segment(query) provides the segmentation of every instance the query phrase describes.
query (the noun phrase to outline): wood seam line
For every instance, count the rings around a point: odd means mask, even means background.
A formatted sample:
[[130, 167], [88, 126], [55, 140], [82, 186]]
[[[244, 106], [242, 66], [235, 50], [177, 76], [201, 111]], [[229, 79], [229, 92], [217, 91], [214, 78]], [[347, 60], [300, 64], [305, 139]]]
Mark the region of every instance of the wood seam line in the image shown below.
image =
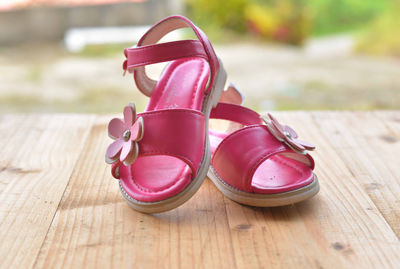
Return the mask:
[[[5, 171], [9, 166], [10, 168], [10, 164], [13, 162], [15, 155], [12, 158], [8, 159], [6, 164], [4, 168]], [[9, 184], [12, 182], [8, 182], [4, 184], [5, 186], [6, 187], [2, 190], [0, 190], [0, 194], [1, 196], [3, 192], [6, 191], [9, 186]], [[20, 121], [26, 121], [27, 118], [26, 114], [24, 114], [20, 116], [23, 120]], [[25, 128], [21, 124], [17, 130], [13, 130], [16, 132], [19, 132], [20, 129]], [[3, 115], [0, 119], [0, 121], [4, 120], [6, 115]], [[1, 220], [0, 225], [1, 226], [3, 222]], [[4, 170], [2, 169], [0, 172], [1, 172]], [[14, 114], [13, 114], [14, 116], [16, 115]], [[10, 135], [9, 137], [11, 137]]]
[[[382, 122], [382, 123], [386, 128], [387, 129], [389, 130], [391, 135], [396, 136], [396, 131], [392, 129], [394, 128], [392, 127], [388, 124], [387, 119], [382, 119], [380, 115], [379, 116], [379, 112], [375, 111], [374, 112], [373, 110], [372, 115], [375, 117]], [[394, 112], [393, 112], [391, 113], [398, 114]], [[400, 117], [400, 114], [399, 115]]]
[[62, 194], [60, 197], [56, 210], [55, 210], [51, 220], [50, 224], [47, 229], [46, 234], [44, 237], [42, 242], [39, 248], [33, 263], [32, 268], [36, 268], [39, 256], [48, 236], [49, 231], [53, 224], [54, 220], [55, 217], [61, 206], [65, 193], [67, 189], [70, 184], [70, 181], [75, 171], [75, 170], [79, 163], [79, 161], [83, 153], [82, 149], [86, 146], [85, 145], [89, 138], [90, 133], [92, 132], [95, 120], [95, 116], [93, 115], [87, 115], [91, 118], [89, 122], [90, 126], [90, 130], [88, 127], [88, 129], [84, 134], [84, 139], [83, 137], [84, 143], [82, 144], [82, 148], [76, 159], [68, 179], [68, 183], [66, 184]]
[[[383, 120], [379, 114], [379, 111], [372, 111], [371, 113], [375, 119], [380, 120], [384, 126], [389, 132], [391, 135], [396, 136], [396, 131], [388, 124], [387, 119], [385, 120]], [[388, 224], [398, 239], [400, 240], [400, 234], [398, 235], [393, 229], [390, 225], [389, 222]], [[388, 171], [392, 174], [394, 178], [396, 178], [395, 175], [393, 175], [391, 170], [389, 168]], [[392, 113], [396, 114], [400, 114], [396, 112], [398, 111], [389, 111]], [[382, 214], [380, 210], [378, 207], [379, 212]], [[385, 221], [387, 222], [386, 218]]]
[[[391, 225], [390, 225], [388, 221], [383, 214], [381, 210], [373, 200], [369, 194], [368, 192], [365, 192], [368, 197], [368, 198], [378, 211], [380, 216], [381, 216], [384, 221], [388, 226], [396, 238], [400, 239], [399, 237], [393, 229]], [[315, 119], [315, 113], [319, 113], [317, 112], [311, 112], [311, 117], [314, 124], [319, 127], [320, 131], [322, 127]], [[330, 141], [322, 131], [321, 133], [334, 151], [340, 156], [340, 155]], [[353, 176], [354, 175], [350, 167], [347, 162], [343, 162], [345, 166], [350, 172]], [[375, 120], [380, 120], [374, 115], [373, 115]], [[337, 112], [335, 113], [339, 113], [341, 112]]]
[[[235, 268], [239, 268], [237, 266], [237, 257], [235, 251], [233, 242], [232, 237], [231, 229], [229, 229], [229, 239], [231, 245], [231, 249], [232, 255], [234, 259], [234, 262]], [[228, 224], [228, 229], [229, 227], [229, 220], [227, 208], [226, 198], [221, 192], [224, 205], [225, 212], [227, 224]], [[209, 178], [211, 184], [213, 184], [210, 179]], [[214, 187], [216, 188], [215, 185]]]
[[[311, 114], [310, 112], [311, 119], [314, 125], [318, 127], [319, 133], [321, 135], [332, 150], [339, 158], [343, 164], [343, 168], [347, 171], [348, 171], [351, 176], [352, 174], [353, 179], [355, 179], [354, 177], [354, 173], [352, 173], [351, 168], [348, 164], [341, 156], [341, 154], [330, 141], [327, 137], [327, 136], [323, 130], [323, 126], [320, 125], [316, 119], [317, 116], [318, 118], [319, 113], [317, 112], [312, 112]], [[375, 206], [375, 207], [378, 211], [380, 216], [377, 215], [377, 218], [382, 217], [382, 222], [387, 224], [390, 229], [393, 233], [394, 235], [394, 232], [390, 225], [388, 225], [387, 221], [379, 210], [377, 206], [371, 198], [366, 191], [364, 191], [356, 180], [353, 180], [351, 182], [352, 184], [360, 189], [364, 195], [366, 201]], [[344, 117], [347, 114], [343, 113], [339, 112], [340, 113], [335, 113], [335, 115], [339, 115]], [[363, 246], [363, 250], [366, 251], [365, 246]], [[361, 224], [357, 223], [358, 227]], [[344, 187], [348, 187], [346, 184]]]
[[[388, 221], [380, 208], [375, 203], [368, 192], [366, 192], [366, 193], [375, 206], [378, 211], [385, 221], [385, 222], [390, 228], [398, 240], [399, 239], [400, 239], [399, 235], [397, 235], [396, 231], [393, 230], [393, 228]], [[378, 116], [371, 112], [366, 112], [366, 114], [369, 113], [372, 117], [373, 115], [374, 119], [382, 123], [383, 125], [386, 129], [390, 133], [394, 135], [394, 131], [390, 128], [388, 128], [384, 121], [380, 120]], [[396, 177], [391, 170], [392, 169], [387, 169], [387, 172], [395, 178], [397, 178]], [[377, 152], [375, 148], [372, 147], [369, 149], [378, 155], [380, 153], [378, 152]], [[354, 115], [353, 113], [352, 115]], [[346, 165], [347, 167], [347, 164]]]

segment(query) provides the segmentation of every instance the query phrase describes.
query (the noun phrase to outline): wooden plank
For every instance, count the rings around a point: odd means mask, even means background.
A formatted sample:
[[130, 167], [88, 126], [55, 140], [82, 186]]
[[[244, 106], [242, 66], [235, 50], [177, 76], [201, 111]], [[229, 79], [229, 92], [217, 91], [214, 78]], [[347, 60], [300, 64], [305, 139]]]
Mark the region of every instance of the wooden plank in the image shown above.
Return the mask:
[[4, 183], [0, 197], [0, 242], [0, 268], [14, 268], [18, 267], [29, 268], [33, 265], [63, 194], [81, 148], [87, 136], [93, 117], [89, 116], [63, 115], [52, 116], [48, 115], [15, 116], [11, 115], [0, 117], [0, 127], [1, 133], [0, 144], [5, 145], [0, 156], [1, 169], [0, 174], [0, 182]]
[[388, 165], [393, 173], [394, 173], [397, 179], [398, 184], [400, 184], [400, 160], [397, 153], [399, 152], [400, 142], [400, 111], [377, 111], [372, 113], [379, 118], [388, 130], [388, 131], [380, 137], [381, 141], [386, 143], [381, 143], [386, 150], [383, 154], [384, 156], [389, 153], [390, 155]]
[[169, 212], [153, 215], [148, 215], [137, 212], [129, 208], [120, 194], [116, 180], [111, 177], [109, 167], [104, 162], [104, 152], [111, 140], [106, 138], [105, 126], [110, 117], [97, 119], [90, 134], [91, 138], [85, 146], [75, 169], [36, 263], [36, 267], [58, 268], [63, 267], [77, 268], [81, 267], [96, 268], [100, 267], [119, 268], [130, 268], [134, 267], [143, 268], [235, 268], [232, 246], [223, 197], [209, 181], [205, 182], [199, 192], [183, 206]]
[[[292, 112], [277, 114], [278, 118], [294, 127], [304, 139], [314, 142], [318, 147], [314, 155], [317, 165], [316, 172], [320, 179], [321, 192], [311, 200], [291, 206], [267, 209], [243, 206], [224, 198], [210, 182], [206, 181], [196, 195], [183, 206], [166, 213], [151, 215], [142, 214], [130, 209], [120, 195], [117, 183], [110, 175], [109, 167], [104, 164], [104, 151], [110, 141], [106, 136], [106, 124], [111, 117], [83, 118], [72, 116], [29, 116], [30, 122], [25, 126], [35, 129], [24, 135], [13, 135], [13, 130], [24, 130], [19, 126], [27, 120], [22, 116], [14, 121], [6, 116], [0, 117], [0, 146], [4, 146], [0, 160], [1, 167], [8, 167], [0, 173], [0, 214], [0, 238], [5, 242], [0, 249], [0, 267], [32, 266], [40, 268], [81, 267], [198, 268], [340, 268], [357, 267], [397, 268], [400, 263], [400, 242], [395, 234], [398, 221], [396, 208], [392, 213], [390, 208], [398, 202], [399, 192], [388, 190], [388, 182], [398, 185], [398, 173], [395, 162], [398, 145], [399, 125], [392, 122], [400, 122], [397, 112], [371, 113]], [[20, 168], [9, 171], [9, 167]]]
[[[312, 117], [306, 113], [277, 113], [279, 119], [294, 127], [305, 140], [313, 141], [317, 146], [317, 151], [313, 154], [317, 164], [316, 172], [320, 179], [321, 191], [316, 197], [308, 201], [292, 206], [270, 209], [259, 209], [241, 206], [227, 200], [228, 216], [236, 261], [239, 268], [251, 267], [318, 268], [378, 267], [397, 267], [400, 263], [400, 244], [396, 236], [367, 194], [363, 186], [353, 174], [323, 131], [313, 121]], [[320, 113], [314, 113], [313, 117], [317, 117]]]
[[[316, 114], [314, 118], [316, 122], [320, 127], [324, 134], [330, 141], [346, 165], [365, 191], [370, 197], [396, 234], [399, 239], [400, 237], [400, 160], [397, 155], [400, 151], [400, 122], [395, 120], [396, 114], [389, 118], [387, 112], [385, 118], [379, 118], [376, 113], [370, 112], [362, 112], [352, 113], [349, 112], [345, 113], [330, 113]], [[400, 113], [397, 113], [397, 118], [400, 118]], [[390, 123], [384, 123], [390, 120]], [[397, 133], [394, 131], [397, 127]]]
[[25, 141], [24, 137], [14, 135], [23, 132], [28, 128], [32, 130], [35, 130], [34, 122], [31, 121], [27, 115], [0, 115], [0, 135], [1, 133], [0, 142], [1, 153], [0, 162], [0, 194], [2, 193], [9, 183], [13, 180], [13, 176], [17, 173], [34, 173], [38, 171], [33, 169], [15, 167], [10, 164], [22, 156], [17, 156], [17, 153], [15, 149], [15, 143], [11, 143], [15, 140], [15, 137], [20, 137], [19, 144]]
[[[365, 264], [370, 266], [374, 264], [381, 268], [385, 263], [379, 264], [386, 254], [387, 264], [397, 268], [399, 264], [399, 242], [396, 238], [392, 229], [384, 219], [378, 207], [373, 199], [364, 199], [368, 193], [362, 180], [371, 176], [372, 170], [362, 170], [367, 166], [372, 166], [371, 163], [360, 165], [365, 160], [360, 157], [366, 155], [366, 148], [361, 145], [354, 147], [348, 146], [335, 142], [332, 137], [333, 133], [344, 140], [351, 141], [355, 138], [359, 138], [356, 132], [378, 129], [378, 121], [371, 120], [368, 112], [315, 112], [313, 113], [300, 113], [304, 121], [291, 121], [292, 124], [298, 123], [299, 129], [304, 131], [307, 135], [313, 135], [317, 141], [326, 141], [335, 152], [335, 159], [325, 155], [324, 151], [317, 153], [322, 154], [321, 158], [329, 161], [323, 166], [319, 165], [318, 169], [331, 168], [329, 173], [336, 176], [332, 178], [337, 186], [336, 193], [340, 194], [336, 198], [337, 201], [343, 200], [347, 202], [346, 209], [357, 224], [362, 234], [356, 237], [359, 240], [366, 240], [367, 242], [363, 244], [366, 252], [373, 253], [370, 257], [371, 264]], [[341, 134], [336, 132], [337, 130], [328, 131], [330, 123], [323, 118], [327, 115], [331, 116], [332, 122], [344, 122], [343, 130], [354, 129], [354, 134], [344, 131]], [[337, 169], [333, 168], [329, 160], [340, 159], [341, 165], [346, 167], [346, 176], [342, 177], [336, 173]], [[363, 119], [358, 122], [369, 122], [370, 125], [357, 125], [352, 119], [358, 115], [363, 115]], [[360, 159], [359, 164], [351, 168], [350, 161], [357, 161], [358, 156]], [[363, 262], [369, 262], [362, 254], [358, 254], [358, 259]], [[378, 149], [383, 145], [381, 144], [371, 144], [371, 148]], [[346, 148], [348, 158], [344, 158], [344, 154], [339, 153]], [[387, 248], [397, 251], [392, 252], [395, 256], [390, 256], [391, 251], [385, 252]], [[377, 167], [378, 173], [385, 172], [382, 166], [380, 171]], [[314, 134], [314, 129], [319, 129], [318, 133]], [[348, 193], [341, 192], [344, 188]], [[313, 124], [309, 124], [308, 121], [313, 121]], [[379, 255], [378, 249], [382, 251]], [[369, 204], [373, 206], [365, 206]], [[350, 211], [352, 208], [354, 212]]]

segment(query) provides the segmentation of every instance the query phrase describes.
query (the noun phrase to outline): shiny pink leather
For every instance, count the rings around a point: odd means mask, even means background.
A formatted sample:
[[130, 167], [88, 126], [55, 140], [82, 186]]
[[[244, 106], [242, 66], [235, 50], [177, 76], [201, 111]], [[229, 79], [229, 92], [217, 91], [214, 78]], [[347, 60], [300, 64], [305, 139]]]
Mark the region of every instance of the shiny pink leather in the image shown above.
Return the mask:
[[137, 115], [143, 118], [143, 122], [146, 129], [142, 139], [139, 144], [139, 156], [160, 155], [166, 155], [175, 157], [185, 162], [191, 169], [192, 177], [196, 176], [198, 169], [203, 157], [205, 141], [205, 117], [200, 111], [188, 109], [165, 109], [146, 112]]
[[211, 112], [211, 118], [223, 119], [233, 121], [247, 126], [230, 134], [210, 131], [210, 140], [212, 151], [212, 166], [222, 180], [236, 189], [251, 193], [268, 194], [284, 192], [294, 190], [310, 184], [313, 180], [313, 174], [314, 162], [311, 156], [307, 154], [303, 155], [295, 152], [286, 145], [278, 140], [273, 136], [265, 125], [261, 125], [260, 115], [253, 111], [244, 107], [235, 104], [219, 103], [217, 107]]
[[194, 57], [199, 57], [203, 58], [207, 60], [208, 56], [205, 51], [201, 42], [196, 40], [183, 40], [179, 41], [176, 41], [158, 44], [149, 45], [135, 48], [128, 48], [123, 51], [127, 59], [126, 64], [123, 68], [129, 70], [140, 66], [164, 62], [183, 58]]
[[169, 198], [183, 191], [187, 185], [191, 182], [191, 172], [189, 167], [179, 159], [168, 156], [141, 156], [129, 167], [121, 166], [120, 177], [121, 184], [125, 192], [138, 201], [147, 202], [154, 202]]
[[184, 189], [184, 188], [196, 174], [203, 157], [205, 141], [205, 116], [200, 112], [195, 110], [185, 109], [166, 109], [147, 112], [137, 115], [142, 118], [145, 128], [143, 137], [139, 144], [139, 158], [130, 166], [120, 166], [119, 173], [123, 188], [129, 195], [138, 200], [148, 202], [167, 198], [178, 193]]
[[203, 90], [206, 86], [210, 74], [207, 62], [201, 58], [187, 58], [173, 61], [167, 65], [157, 85], [154, 89], [152, 95], [146, 108], [147, 111], [169, 108], [188, 108], [197, 110], [201, 110], [206, 95]]
[[[137, 158], [131, 166], [116, 164], [112, 166], [113, 175], [120, 180], [122, 187], [132, 198], [144, 202], [154, 202], [166, 199], [180, 193], [190, 183], [197, 173], [205, 152], [205, 115], [201, 112], [206, 95], [210, 91], [219, 68], [219, 62], [211, 45], [205, 34], [186, 18], [181, 16], [170, 16], [155, 25], [141, 38], [136, 47], [125, 49], [124, 52], [126, 59], [123, 65], [124, 70], [134, 73], [135, 82], [141, 92], [150, 97], [145, 112], [137, 115], [143, 118], [143, 137], [138, 143], [139, 153]], [[174, 30], [187, 27], [192, 28], [199, 40], [187, 40], [156, 44], [166, 34]], [[161, 75], [159, 81], [152, 80], [145, 73], [145, 65], [170, 61]]]
[[[128, 49], [127, 54], [127, 61], [124, 65], [129, 71], [133, 71], [136, 84], [140, 91], [146, 95], [151, 96], [157, 82], [151, 79], [146, 75], [144, 66], [135, 64], [133, 70], [129, 68], [129, 63], [135, 60], [130, 58], [135, 57], [135, 51], [139, 48], [157, 43], [163, 36], [172, 31], [182, 28], [192, 28], [203, 48], [199, 47], [197, 42], [182, 42], [176, 45], [178, 43], [172, 43], [164, 45], [158, 44], [154, 46], [166, 51], [161, 55], [158, 54], [155, 61], [164, 61], [167, 56], [175, 57], [174, 59], [191, 56], [204, 57], [204, 52], [207, 56], [206, 59], [209, 65], [210, 73], [210, 78], [207, 87], [204, 89], [205, 93], [209, 93], [214, 83], [215, 77], [219, 69], [219, 64], [218, 59], [212, 46], [206, 35], [186, 17], [176, 15], [165, 18], [149, 29], [147, 33], [141, 38], [135, 48]], [[154, 56], [150, 53], [147, 46], [146, 50], [140, 51], [140, 56], [148, 60]], [[199, 55], [193, 55], [197, 53]]]
[[138, 115], [143, 117], [144, 123], [144, 134], [142, 139], [139, 143], [139, 157], [130, 167], [120, 166], [119, 175], [122, 187], [134, 199], [145, 202], [154, 202], [169, 198], [181, 192], [191, 181], [195, 176], [204, 154], [205, 136], [205, 118], [201, 110], [205, 96], [204, 90], [208, 81], [210, 72], [207, 62], [202, 58], [195, 57], [176, 60], [167, 65], [153, 91], [145, 112]]
[[220, 102], [215, 108], [213, 108], [210, 114], [210, 118], [217, 119], [222, 119], [236, 122], [245, 125], [262, 124], [262, 120], [257, 112], [254, 111], [242, 106], [233, 104], [225, 103]]

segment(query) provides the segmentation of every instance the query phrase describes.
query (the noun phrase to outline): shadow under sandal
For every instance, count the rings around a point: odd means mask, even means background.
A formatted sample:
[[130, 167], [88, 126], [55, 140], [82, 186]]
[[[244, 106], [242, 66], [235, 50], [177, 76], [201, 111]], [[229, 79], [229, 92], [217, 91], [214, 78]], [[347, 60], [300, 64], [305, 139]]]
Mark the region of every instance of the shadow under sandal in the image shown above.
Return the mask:
[[[149, 213], [163, 212], [177, 207], [185, 202], [198, 190], [206, 176], [210, 161], [210, 151], [208, 139], [208, 122], [211, 108], [217, 104], [226, 80], [226, 74], [211, 45], [205, 34], [188, 19], [181, 16], [169, 16], [155, 25], [141, 38], [136, 47], [125, 49], [124, 53], [127, 58], [123, 65], [125, 71], [133, 73], [135, 82], [139, 90], [150, 98], [144, 113], [137, 114], [133, 102], [124, 108], [124, 119], [112, 119], [108, 126], [109, 136], [115, 140], [108, 148], [106, 154], [106, 163], [112, 163], [112, 175], [119, 180], [121, 193], [130, 206], [139, 211]], [[175, 29], [191, 27], [199, 40], [185, 40], [162, 43], [156, 43], [166, 34]], [[170, 61], [162, 73], [159, 81], [154, 81], [146, 75], [144, 65]]]
[[314, 160], [306, 151], [314, 149], [314, 146], [304, 141], [299, 140], [295, 131], [288, 126], [280, 124], [272, 115], [268, 114], [268, 118], [262, 117], [254, 111], [240, 105], [242, 101], [242, 96], [234, 86], [230, 86], [222, 95], [220, 103], [212, 110], [210, 118], [230, 121], [230, 127], [240, 127], [232, 132], [219, 132], [210, 130], [210, 139], [212, 151], [212, 160], [208, 176], [222, 193], [232, 200], [242, 204], [263, 207], [283, 206], [302, 201], [311, 197], [318, 193], [319, 189], [318, 179], [313, 172], [314, 166]]

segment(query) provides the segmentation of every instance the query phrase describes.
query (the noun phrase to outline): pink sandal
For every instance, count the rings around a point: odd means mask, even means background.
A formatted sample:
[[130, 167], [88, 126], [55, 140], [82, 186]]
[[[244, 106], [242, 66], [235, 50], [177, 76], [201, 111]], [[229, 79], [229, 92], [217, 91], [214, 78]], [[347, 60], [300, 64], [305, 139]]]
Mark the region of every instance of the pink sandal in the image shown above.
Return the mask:
[[[135, 107], [132, 103], [124, 108], [124, 120], [114, 118], [108, 125], [109, 136], [116, 140], [107, 148], [106, 161], [112, 164], [112, 175], [119, 180], [121, 193], [131, 207], [142, 212], [151, 213], [167, 211], [180, 205], [190, 198], [198, 189], [206, 176], [210, 161], [210, 151], [208, 139], [208, 122], [211, 108], [217, 104], [226, 80], [226, 74], [209, 41], [204, 33], [185, 17], [179, 16], [170, 16], [156, 24], [141, 38], [136, 47], [123, 50], [127, 59], [124, 63], [123, 68], [134, 74], [135, 83], [141, 92], [151, 98], [144, 112], [136, 115]], [[175, 29], [191, 27], [199, 40], [186, 40], [155, 44], [166, 34]], [[144, 65], [170, 61], [163, 72], [159, 81], [152, 80], [146, 75]]]
[[232, 84], [222, 95], [220, 102], [212, 111], [210, 118], [227, 120], [231, 122], [231, 127], [236, 126], [238, 130], [231, 133], [219, 132], [209, 130], [212, 158], [208, 176], [222, 193], [232, 200], [246, 205], [267, 207], [287, 205], [308, 199], [318, 193], [319, 189], [318, 179], [313, 172], [314, 166], [314, 160], [306, 151], [313, 150], [314, 146], [304, 141], [297, 139], [297, 133], [288, 126], [282, 125], [269, 113], [268, 118], [264, 118], [254, 111], [240, 105], [243, 97]]

